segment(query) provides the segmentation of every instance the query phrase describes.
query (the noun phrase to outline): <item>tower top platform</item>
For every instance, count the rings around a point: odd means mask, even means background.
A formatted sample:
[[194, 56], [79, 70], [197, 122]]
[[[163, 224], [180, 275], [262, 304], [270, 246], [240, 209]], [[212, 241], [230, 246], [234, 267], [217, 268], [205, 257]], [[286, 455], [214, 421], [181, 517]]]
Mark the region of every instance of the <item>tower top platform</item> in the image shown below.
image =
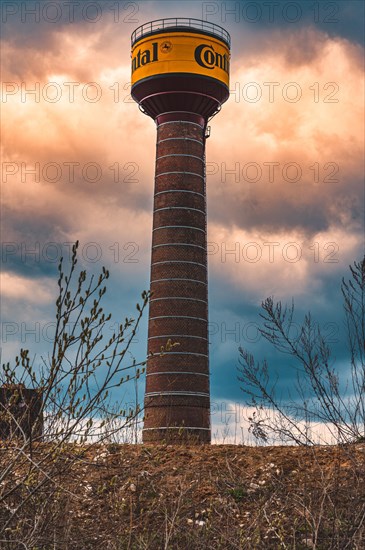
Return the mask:
[[231, 41], [229, 33], [223, 28], [218, 25], [207, 21], [191, 18], [167, 18], [151, 21], [140, 26], [131, 34], [131, 43], [132, 47], [141, 39], [156, 33], [171, 32], [187, 31], [196, 32], [218, 38], [226, 43], [230, 49]]

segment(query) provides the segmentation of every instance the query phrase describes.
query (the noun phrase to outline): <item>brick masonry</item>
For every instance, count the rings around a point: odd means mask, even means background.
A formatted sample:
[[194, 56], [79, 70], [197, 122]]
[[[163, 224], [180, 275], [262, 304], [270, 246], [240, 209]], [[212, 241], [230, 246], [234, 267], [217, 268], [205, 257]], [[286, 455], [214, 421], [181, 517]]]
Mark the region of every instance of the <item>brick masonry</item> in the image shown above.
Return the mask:
[[[170, 441], [191, 439], [203, 443], [210, 443], [210, 408], [209, 385], [207, 268], [205, 170], [205, 128], [202, 123], [177, 120], [157, 125], [157, 142], [151, 268], [151, 299], [149, 312], [148, 347], [149, 360], [147, 366], [144, 431], [143, 436], [144, 442]], [[174, 345], [170, 351], [165, 352], [168, 339]]]

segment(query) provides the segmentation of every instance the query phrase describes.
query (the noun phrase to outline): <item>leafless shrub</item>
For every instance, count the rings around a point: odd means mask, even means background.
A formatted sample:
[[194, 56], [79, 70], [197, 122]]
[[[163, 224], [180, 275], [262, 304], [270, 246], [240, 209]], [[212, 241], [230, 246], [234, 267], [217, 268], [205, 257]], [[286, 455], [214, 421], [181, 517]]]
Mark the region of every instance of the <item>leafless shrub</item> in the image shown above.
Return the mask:
[[283, 442], [309, 445], [318, 443], [312, 428], [318, 423], [326, 430], [327, 442], [344, 443], [364, 440], [365, 436], [365, 258], [360, 262], [354, 262], [354, 266], [350, 266], [351, 279], [346, 282], [343, 278], [341, 287], [344, 303], [349, 358], [350, 380], [344, 382], [332, 359], [331, 350], [318, 324], [313, 319], [310, 313], [306, 315], [297, 338], [293, 337], [291, 332], [294, 314], [294, 303], [289, 307], [284, 306], [279, 302], [275, 303], [272, 297], [266, 299], [262, 304], [263, 327], [259, 329], [262, 336], [279, 352], [294, 359], [297, 379], [294, 389], [283, 396], [278, 396], [276, 388], [278, 377], [273, 378], [266, 360], [259, 363], [247, 349], [240, 348], [239, 380], [242, 384], [241, 388], [255, 412], [250, 419], [252, 433], [261, 441], [271, 441], [278, 438]]
[[[110, 273], [104, 268], [97, 279], [87, 276], [85, 269], [76, 274], [78, 242], [72, 248], [72, 257], [69, 273], [64, 275], [62, 258], [59, 266], [58, 288], [59, 292], [56, 304], [56, 318], [53, 345], [48, 357], [43, 357], [40, 366], [30, 359], [29, 350], [22, 349], [14, 364], [4, 364], [0, 377], [0, 385], [12, 394], [10, 400], [5, 396], [0, 405], [2, 426], [9, 429], [6, 434], [6, 444], [11, 450], [6, 463], [1, 465], [0, 476], [0, 539], [9, 541], [9, 548], [14, 549], [14, 540], [21, 547], [37, 548], [37, 539], [53, 516], [58, 514], [53, 505], [59, 494], [67, 495], [64, 482], [75, 462], [82, 458], [86, 448], [85, 443], [99, 444], [105, 440], [111, 441], [113, 434], [129, 427], [137, 430], [141, 410], [137, 401], [134, 408], [127, 409], [115, 399], [115, 391], [128, 382], [137, 381], [144, 371], [145, 361], [138, 363], [130, 357], [130, 347], [149, 299], [148, 292], [142, 292], [142, 305], [137, 304], [137, 315], [135, 319], [127, 318], [110, 333], [110, 314], [105, 314], [101, 303], [106, 291], [105, 283]], [[36, 409], [33, 402], [19, 401], [28, 409], [26, 417], [32, 419], [25, 425], [16, 406], [24, 387], [33, 389], [40, 398]], [[77, 441], [77, 451], [69, 454], [67, 445]], [[42, 453], [35, 453], [35, 448], [41, 447]], [[72, 498], [79, 499], [78, 495], [71, 493]]]

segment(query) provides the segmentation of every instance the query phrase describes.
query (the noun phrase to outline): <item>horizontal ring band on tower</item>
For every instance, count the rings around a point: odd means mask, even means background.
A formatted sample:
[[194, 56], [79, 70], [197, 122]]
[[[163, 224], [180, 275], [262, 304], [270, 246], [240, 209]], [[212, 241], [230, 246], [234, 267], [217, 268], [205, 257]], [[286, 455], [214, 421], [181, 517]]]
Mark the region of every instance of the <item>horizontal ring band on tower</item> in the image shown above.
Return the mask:
[[210, 431], [210, 428], [201, 427], [181, 426], [168, 426], [166, 427], [159, 427], [143, 428], [143, 431], [162, 430], [168, 430], [173, 429], [182, 430], [186, 429], [187, 430], [197, 430]]
[[203, 392], [199, 392], [179, 391], [161, 391], [157, 392], [146, 392], [145, 395], [147, 397], [158, 397], [162, 395], [189, 396], [209, 397], [209, 393]]
[[[168, 351], [163, 355], [195, 355], [199, 357], [207, 357], [209, 356], [205, 353], [199, 353], [192, 351]], [[158, 352], [154, 352], [154, 355], [158, 355]]]
[[201, 213], [205, 215], [205, 211], [191, 207], [175, 206], [168, 206], [170, 207], [166, 207], [155, 209], [154, 212], [156, 212], [170, 210], [188, 210], [195, 211]]
[[188, 338], [201, 339], [205, 341], [207, 341], [207, 338], [200, 336], [193, 335], [177, 334], [172, 334], [170, 335], [166, 335], [150, 336], [149, 335], [148, 340], [152, 339], [167, 338]]
[[[200, 124], [195, 122], [183, 120], [175, 120], [171, 121], [167, 121], [159, 124], [158, 126], [159, 128], [165, 125], [170, 124], [176, 124], [178, 123], [189, 124], [197, 126], [201, 129], [202, 127]], [[173, 111], [171, 111], [167, 112], [161, 113], [161, 115], [170, 114], [168, 113], [173, 113]], [[181, 112], [188, 113], [196, 115], [196, 113], [193, 113], [189, 111], [179, 111]]]
[[192, 282], [202, 284], [205, 286], [207, 286], [207, 285], [206, 281], [202, 281], [194, 279], [184, 278], [160, 278], [162, 279], [158, 279], [152, 280], [150, 282], [151, 284], [154, 283], [169, 281], [181, 281]]
[[162, 261], [151, 263], [151, 266], [165, 264], [177, 263], [180, 264], [190, 264], [195, 265], [206, 268], [206, 266], [207, 265], [196, 262], [191, 261], [175, 260], [165, 260], [167, 261]]
[[196, 302], [200, 302], [206, 304], [207, 304], [207, 301], [205, 300], [195, 298], [176, 296], [170, 296], [169, 297], [151, 298], [149, 301], [149, 302], [153, 302], [163, 300], [183, 300]]
[[170, 172], [164, 172], [159, 174], [155, 174], [155, 178], [159, 177], [160, 176], [174, 174], [185, 174], [197, 176], [204, 180], [204, 176], [203, 176], [200, 174], [188, 171], [172, 171]]
[[204, 198], [204, 194], [194, 191], [182, 189], [170, 189], [168, 190], [160, 191], [156, 193], [155, 192], [155, 196], [168, 193], [173, 193], [178, 192], [192, 194], [200, 196]]
[[164, 158], [173, 157], [185, 157], [194, 158], [200, 160], [203, 164], [205, 160], [200, 157], [195, 155], [185, 154], [177, 154], [177, 153], [175, 154], [163, 155], [159, 157], [156, 157], [156, 161]]
[[191, 229], [200, 231], [205, 233], [205, 229], [199, 228], [199, 227], [180, 225], [170, 225], [168, 226], [160, 226], [153, 229], [153, 231], [157, 231], [157, 230], [174, 228], [185, 229]]
[[198, 245], [187, 243], [181, 243], [178, 242], [174, 243], [167, 243], [155, 245], [152, 246], [152, 249], [158, 248], [166, 246], [186, 246], [201, 249], [205, 250], [205, 247]]
[[165, 375], [189, 375], [200, 376], [209, 377], [209, 375], [210, 374], [187, 371], [167, 371], [165, 372], [162, 371], [158, 372], [151, 372], [146, 374], [146, 376]]
[[157, 141], [157, 145], [161, 143], [166, 141], [177, 140], [190, 141], [198, 143], [203, 146], [204, 146], [204, 143], [201, 141], [194, 138], [184, 137], [172, 137], [168, 138], [165, 138], [161, 140]]
[[149, 317], [149, 320], [153, 320], [169, 318], [176, 319], [190, 319], [194, 320], [203, 321], [204, 323], [208, 323], [207, 319], [199, 317], [190, 316], [174, 315], [167, 315], [163, 316]]

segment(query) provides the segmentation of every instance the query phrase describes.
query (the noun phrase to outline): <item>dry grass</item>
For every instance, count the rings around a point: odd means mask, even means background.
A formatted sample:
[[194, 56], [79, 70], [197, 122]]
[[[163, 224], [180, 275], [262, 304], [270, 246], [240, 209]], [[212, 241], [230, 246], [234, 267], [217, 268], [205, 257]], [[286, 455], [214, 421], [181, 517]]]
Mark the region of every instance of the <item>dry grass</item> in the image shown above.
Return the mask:
[[[52, 455], [49, 444], [37, 444], [31, 457], [22, 455], [0, 485], [0, 548], [5, 550], [72, 550], [101, 549], [105, 550], [146, 549], [291, 549], [363, 549], [365, 545], [365, 444], [327, 447], [253, 447], [226, 445], [212, 446], [173, 446], [119, 445], [89, 446], [65, 445]], [[3, 471], [17, 450], [0, 446], [0, 467]]]

